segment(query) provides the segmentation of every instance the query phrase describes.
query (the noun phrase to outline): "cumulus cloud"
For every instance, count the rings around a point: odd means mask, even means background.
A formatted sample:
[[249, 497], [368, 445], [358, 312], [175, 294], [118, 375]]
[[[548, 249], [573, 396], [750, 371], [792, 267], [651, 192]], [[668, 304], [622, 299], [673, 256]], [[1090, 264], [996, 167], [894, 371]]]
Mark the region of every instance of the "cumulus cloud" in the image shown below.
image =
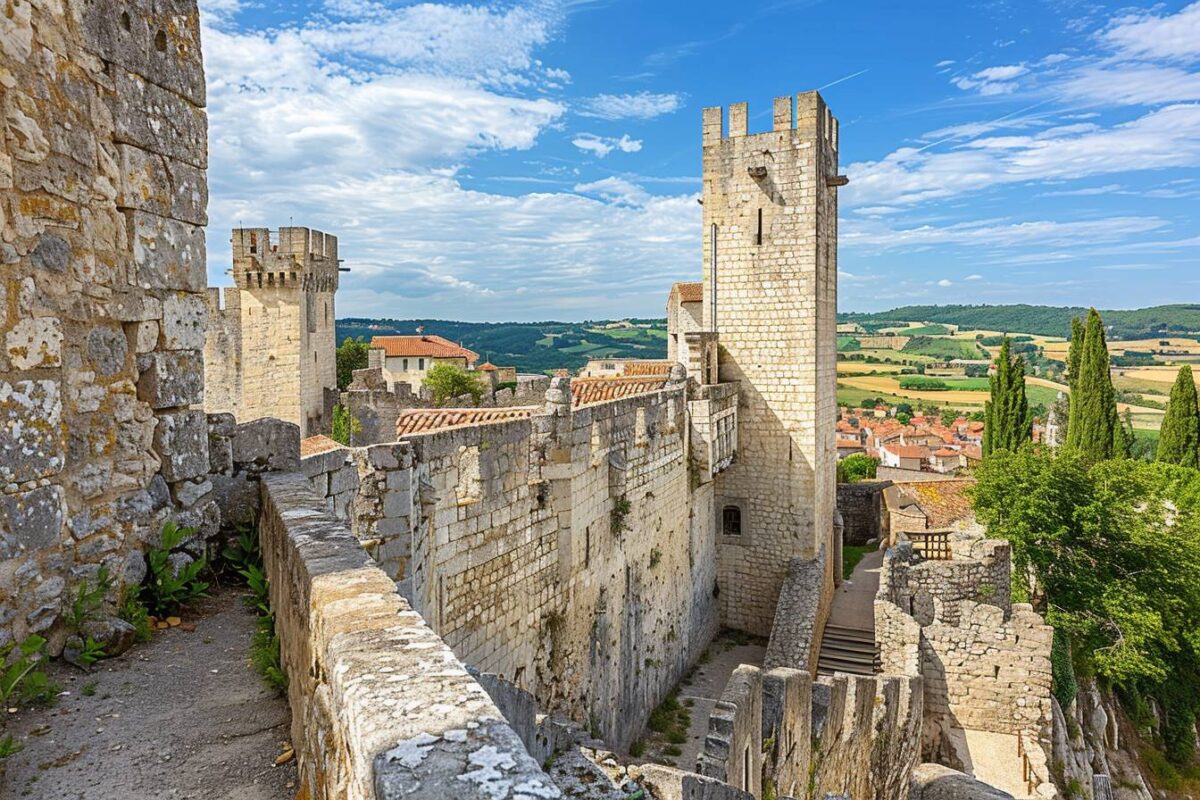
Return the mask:
[[963, 90], [976, 90], [983, 95], [994, 95], [1011, 93], [1016, 90], [1017, 86], [1015, 79], [1029, 72], [1028, 68], [1023, 65], [1005, 65], [990, 67], [979, 71], [967, 76], [958, 76], [951, 79], [951, 83]]
[[949, 287], [953, 285], [952, 281], [948, 279], [942, 279], [936, 282], [939, 287], [945, 288]]
[[603, 137], [588, 133], [580, 133], [572, 140], [572, 144], [579, 149], [592, 154], [599, 158], [603, 158], [615, 150], [628, 153], [641, 151], [642, 147], [642, 141], [633, 139], [627, 135], [623, 135], [619, 138]]
[[627, 119], [648, 119], [675, 112], [683, 107], [684, 99], [682, 95], [675, 93], [653, 93], [644, 91], [634, 94], [602, 94], [581, 100], [578, 113], [583, 116], [612, 120]]
[[1161, 15], [1149, 11], [1125, 15], [1114, 19], [1100, 35], [1101, 41], [1121, 54], [1128, 57], [1192, 61], [1200, 58], [1200, 2], [1194, 2], [1175, 14]]

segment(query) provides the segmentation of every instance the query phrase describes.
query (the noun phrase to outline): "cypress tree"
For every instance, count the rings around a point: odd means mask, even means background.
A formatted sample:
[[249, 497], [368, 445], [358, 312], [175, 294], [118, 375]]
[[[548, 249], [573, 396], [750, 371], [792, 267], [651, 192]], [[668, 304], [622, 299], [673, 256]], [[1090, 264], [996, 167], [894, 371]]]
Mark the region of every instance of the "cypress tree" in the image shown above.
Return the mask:
[[1089, 312], [1084, 331], [1077, 376], [1072, 382], [1071, 419], [1068, 434], [1068, 446], [1077, 449], [1087, 458], [1096, 461], [1110, 459], [1114, 454], [1114, 444], [1122, 444], [1117, 455], [1124, 455], [1124, 434], [1117, 417], [1115, 395], [1109, 370], [1109, 359], [1103, 325], [1099, 315], [1093, 307]]
[[1200, 404], [1191, 367], [1186, 365], [1181, 367], [1171, 391], [1169, 401], [1161, 430], [1156, 457], [1157, 461], [1200, 469]]
[[1062, 430], [1060, 441], [1065, 444], [1070, 442], [1070, 430], [1074, 407], [1071, 401], [1078, 375], [1083, 346], [1084, 328], [1082, 320], [1073, 316], [1071, 324], [1071, 335], [1067, 366], [1067, 382], [1070, 389], [1067, 394], [1067, 413], [1061, 422]]
[[1024, 378], [1024, 358], [1012, 358], [1009, 338], [1004, 338], [998, 358], [996, 374], [991, 380], [991, 397], [985, 408], [984, 455], [1000, 450], [1015, 451], [1030, 438], [1031, 420]]

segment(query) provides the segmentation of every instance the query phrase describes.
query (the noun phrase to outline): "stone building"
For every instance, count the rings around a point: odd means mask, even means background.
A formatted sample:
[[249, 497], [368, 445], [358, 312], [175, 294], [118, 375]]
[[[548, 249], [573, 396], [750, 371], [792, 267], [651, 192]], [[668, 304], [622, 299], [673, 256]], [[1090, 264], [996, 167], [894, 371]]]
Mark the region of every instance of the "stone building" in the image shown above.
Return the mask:
[[328, 431], [332, 422], [325, 415], [325, 390], [336, 388], [335, 296], [339, 279], [337, 237], [304, 227], [283, 227], [276, 231], [260, 228], [235, 229], [232, 234], [233, 264], [230, 273], [235, 283], [234, 287], [208, 288], [209, 335], [205, 344], [206, 411], [232, 413], [240, 423], [269, 416], [298, 424], [304, 436]]
[[389, 389], [400, 383], [407, 383], [415, 391], [419, 391], [424, 378], [430, 369], [437, 364], [448, 364], [465, 370], [473, 369], [479, 357], [475, 352], [441, 336], [423, 333], [416, 335], [394, 335], [373, 337], [370, 344], [369, 366], [381, 368]]
[[837, 187], [846, 183], [838, 174], [838, 124], [816, 91], [775, 99], [772, 131], [749, 134], [747, 104], [730, 106], [727, 131], [720, 106], [703, 111], [703, 239], [702, 330], [689, 330], [686, 308], [695, 292], [687, 283], [672, 293], [668, 341], [678, 341], [681, 358], [702, 384], [739, 383], [738, 458], [717, 479], [718, 568], [723, 624], [759, 634], [770, 632], [779, 593], [792, 558], [814, 559], [827, 550], [822, 609], [832, 591], [836, 543], [832, 537], [836, 500], [836, 385]]

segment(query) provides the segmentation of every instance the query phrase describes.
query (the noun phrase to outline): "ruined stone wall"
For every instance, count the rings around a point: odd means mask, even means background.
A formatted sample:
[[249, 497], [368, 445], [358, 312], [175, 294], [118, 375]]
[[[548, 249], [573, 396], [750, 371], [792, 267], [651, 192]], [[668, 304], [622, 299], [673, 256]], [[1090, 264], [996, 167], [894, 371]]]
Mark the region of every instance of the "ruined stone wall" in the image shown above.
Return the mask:
[[[717, 481], [718, 505], [741, 509], [741, 534], [719, 538], [722, 615], [723, 624], [762, 635], [769, 634], [788, 563], [795, 557], [813, 558], [823, 545], [830, 552], [835, 503], [837, 181], [837, 124], [817, 92], [775, 100], [773, 131], [748, 135], [746, 103], [730, 106], [728, 132], [724, 133], [721, 107], [703, 110], [704, 327], [720, 335], [720, 381], [740, 381], [739, 458]], [[834, 585], [830, 571], [823, 580], [822, 596], [827, 603]]]
[[892, 485], [890, 481], [876, 482], [842, 483], [837, 484], [837, 506], [842, 515], [844, 523], [844, 544], [861, 546], [872, 540], [880, 541], [885, 534], [884, 526], [881, 524], [884, 514], [883, 492]]
[[747, 790], [760, 798], [769, 787], [774, 796], [804, 798], [840, 797], [876, 800], [907, 800], [910, 776], [919, 758], [923, 707], [922, 683], [917, 677], [890, 675], [868, 677], [839, 674], [813, 681], [808, 673], [779, 667], [766, 672], [744, 664], [736, 669], [711, 716], [699, 765], [701, 774], [719, 779], [736, 788]]
[[107, 564], [119, 583], [140, 581], [144, 568], [140, 550], [158, 540], [162, 522], [173, 512], [201, 520], [213, 510], [204, 486], [209, 457], [204, 413], [201, 356], [205, 330], [206, 117], [196, 3], [135, 0], [118, 7], [86, 0], [46, 3], [12, 0], [0, 22], [0, 50], [5, 68], [4, 135], [0, 137], [0, 259], [0, 522], [0, 644], [37, 632], [50, 635], [54, 650], [64, 632], [54, 626], [71, 586]]
[[451, 797], [467, 799], [557, 798], [562, 795], [531, 757], [483, 688], [473, 679], [453, 653], [395, 591], [394, 583], [375, 566], [345, 525], [327, 513], [304, 475], [278, 473], [264, 476], [260, 534], [284, 668], [289, 676], [288, 697], [292, 712], [292, 743], [297, 753], [300, 795], [315, 800], [395, 800], [405, 797]]
[[937, 621], [957, 625], [961, 600], [970, 600], [996, 606], [1006, 617], [1011, 606], [1011, 547], [1006, 541], [986, 539], [953, 543], [954, 558], [950, 560], [923, 560], [913, 549], [911, 543], [903, 541], [891, 550], [881, 569], [880, 582], [880, 595], [913, 616], [923, 626]]

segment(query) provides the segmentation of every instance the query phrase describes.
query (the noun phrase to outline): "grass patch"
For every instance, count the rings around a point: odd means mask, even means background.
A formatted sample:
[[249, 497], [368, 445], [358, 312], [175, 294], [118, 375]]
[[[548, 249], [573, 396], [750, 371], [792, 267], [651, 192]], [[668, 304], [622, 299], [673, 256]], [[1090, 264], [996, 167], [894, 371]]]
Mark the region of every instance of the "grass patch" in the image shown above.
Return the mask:
[[865, 555], [876, 548], [868, 546], [843, 545], [843, 577], [847, 579], [851, 576], [855, 568]]

